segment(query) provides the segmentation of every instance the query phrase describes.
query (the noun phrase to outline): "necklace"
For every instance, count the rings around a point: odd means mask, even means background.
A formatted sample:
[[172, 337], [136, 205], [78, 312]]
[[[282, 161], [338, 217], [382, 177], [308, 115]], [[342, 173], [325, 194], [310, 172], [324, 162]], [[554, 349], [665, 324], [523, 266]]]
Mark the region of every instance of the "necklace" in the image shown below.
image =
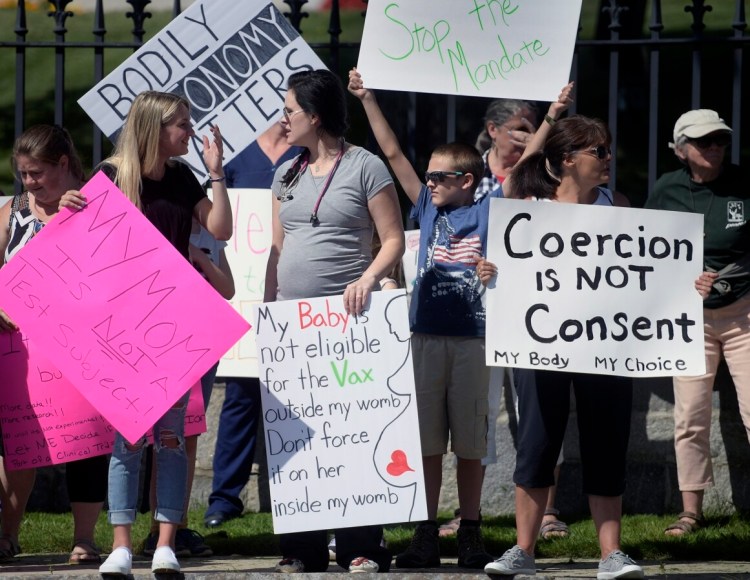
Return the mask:
[[[322, 167], [324, 163], [332, 159], [337, 159], [340, 152], [341, 147], [344, 144], [340, 142], [339, 146], [335, 151], [334, 149], [335, 154], [327, 157], [318, 156], [314, 164], [313, 168], [316, 174], [320, 173]], [[331, 153], [333, 152], [327, 149], [326, 153]]]

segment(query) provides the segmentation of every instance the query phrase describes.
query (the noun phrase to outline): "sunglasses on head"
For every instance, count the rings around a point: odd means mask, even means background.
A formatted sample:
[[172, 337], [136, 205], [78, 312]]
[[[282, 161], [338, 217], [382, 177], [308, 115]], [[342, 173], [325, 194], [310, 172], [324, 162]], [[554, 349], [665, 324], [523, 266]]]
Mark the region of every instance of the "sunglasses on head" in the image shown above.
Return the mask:
[[435, 183], [437, 183], [445, 181], [446, 177], [453, 176], [461, 176], [465, 174], [463, 172], [455, 171], [435, 171], [431, 172], [426, 172], [424, 175], [425, 182], [432, 181]]
[[721, 134], [709, 135], [697, 138], [688, 138], [688, 142], [701, 149], [705, 149], [715, 145], [722, 147], [728, 146], [731, 142], [731, 135], [724, 133], [719, 133]]
[[611, 157], [612, 153], [611, 148], [607, 146], [601, 145], [596, 147], [592, 147], [581, 151], [581, 152], [590, 154], [594, 156], [600, 160], [604, 160]]

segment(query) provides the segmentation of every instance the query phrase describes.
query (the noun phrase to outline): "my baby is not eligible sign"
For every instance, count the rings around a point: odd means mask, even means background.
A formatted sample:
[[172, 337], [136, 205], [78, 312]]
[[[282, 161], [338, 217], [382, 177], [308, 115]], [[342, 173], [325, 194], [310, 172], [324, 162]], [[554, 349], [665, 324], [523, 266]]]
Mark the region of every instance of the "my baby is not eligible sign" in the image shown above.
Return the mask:
[[342, 296], [265, 303], [254, 307], [266, 446], [275, 533], [282, 533], [424, 520], [427, 513], [405, 291], [397, 290], [372, 293], [368, 308], [357, 317], [344, 312]]

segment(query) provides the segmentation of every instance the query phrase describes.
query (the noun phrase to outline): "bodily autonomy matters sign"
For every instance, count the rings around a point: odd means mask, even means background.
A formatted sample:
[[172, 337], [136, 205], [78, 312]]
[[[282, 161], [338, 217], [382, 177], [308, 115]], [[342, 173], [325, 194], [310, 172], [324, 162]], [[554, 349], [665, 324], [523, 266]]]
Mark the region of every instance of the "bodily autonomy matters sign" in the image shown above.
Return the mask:
[[249, 329], [249, 324], [239, 316], [106, 177], [101, 171], [82, 188], [89, 202], [86, 208], [75, 213], [65, 208], [0, 271], [0, 303], [30, 340], [106, 419], [131, 442], [139, 438]]
[[146, 90], [169, 92], [184, 96], [191, 104], [191, 117], [198, 135], [194, 138], [185, 160], [200, 179], [207, 177], [207, 170], [200, 154], [202, 150], [201, 135], [206, 134], [209, 126], [218, 124], [223, 134], [225, 162], [230, 161], [281, 115], [288, 76], [300, 70], [326, 68], [322, 62], [273, 4], [262, 0], [199, 0], [193, 4], [79, 100], [79, 104], [106, 135], [113, 139], [121, 127], [135, 96]]
[[369, 0], [358, 65], [367, 87], [396, 90], [489, 97], [505, 97], [535, 100], [554, 101], [569, 78], [573, 52], [581, 9], [580, 0]]
[[705, 370], [702, 300], [693, 285], [703, 269], [703, 218], [700, 214], [505, 199], [491, 200], [487, 258], [498, 266], [498, 278], [487, 294], [487, 365], [644, 377], [653, 376], [701, 375]]
[[255, 308], [266, 448], [275, 533], [423, 520], [427, 517], [405, 291], [373, 292], [368, 309], [356, 317], [345, 313], [341, 296], [269, 303]]

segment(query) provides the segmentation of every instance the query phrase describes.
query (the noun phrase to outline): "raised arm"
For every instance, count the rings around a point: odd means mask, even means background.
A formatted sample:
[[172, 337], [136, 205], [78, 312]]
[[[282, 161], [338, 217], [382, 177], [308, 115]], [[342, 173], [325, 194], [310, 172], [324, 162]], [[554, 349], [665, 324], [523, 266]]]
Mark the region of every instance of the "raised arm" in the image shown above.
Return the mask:
[[[569, 107], [573, 102], [573, 96], [574, 82], [570, 82], [566, 86], [562, 88], [557, 101], [551, 103], [542, 123], [541, 124], [528, 142], [524, 151], [517, 163], [519, 163], [527, 157], [532, 154], [542, 150], [546, 141], [551, 128], [558, 119]], [[514, 197], [512, 186], [512, 170], [503, 183], [503, 192], [506, 197]]]
[[209, 171], [209, 177], [211, 184], [213, 200], [203, 199], [195, 206], [195, 216], [204, 228], [210, 232], [216, 239], [224, 241], [230, 239], [233, 229], [231, 207], [226, 186], [223, 164], [223, 146], [221, 134], [217, 125], [209, 127], [214, 139], [209, 140], [207, 136], [203, 135], [203, 151], [204, 161]]
[[362, 103], [370, 125], [377, 142], [402, 187], [412, 203], [416, 204], [422, 187], [422, 183], [412, 165], [403, 152], [396, 136], [382, 112], [372, 91], [364, 87], [360, 73], [354, 68], [350, 71], [348, 88], [350, 93], [359, 99]]

